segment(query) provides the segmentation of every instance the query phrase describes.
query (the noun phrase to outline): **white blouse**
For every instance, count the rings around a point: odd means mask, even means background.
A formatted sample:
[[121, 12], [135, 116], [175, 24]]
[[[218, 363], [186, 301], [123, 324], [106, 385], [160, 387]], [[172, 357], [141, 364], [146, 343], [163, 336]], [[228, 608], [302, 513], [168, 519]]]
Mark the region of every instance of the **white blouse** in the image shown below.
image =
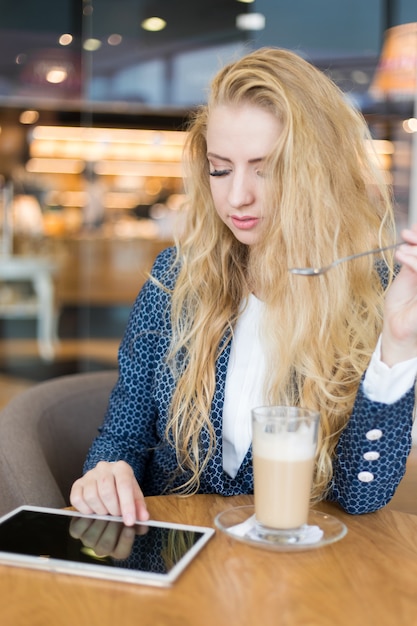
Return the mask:
[[225, 397], [223, 413], [223, 470], [234, 478], [239, 468], [251, 443], [251, 408], [265, 404], [262, 394], [262, 390], [265, 373], [265, 360], [259, 333], [263, 303], [251, 294], [245, 309], [239, 318], [235, 328], [226, 378], [225, 389]]
[[[260, 331], [263, 303], [253, 295], [250, 295], [246, 307], [239, 318], [235, 328], [226, 378], [222, 433], [223, 439], [223, 470], [232, 477], [235, 477], [251, 443], [251, 409], [266, 403], [262, 393], [265, 374], [265, 357], [261, 344]], [[414, 384], [417, 373], [417, 358], [400, 363], [390, 368], [380, 361], [380, 339], [364, 379], [363, 388], [366, 396], [371, 400], [389, 404], [395, 402]]]

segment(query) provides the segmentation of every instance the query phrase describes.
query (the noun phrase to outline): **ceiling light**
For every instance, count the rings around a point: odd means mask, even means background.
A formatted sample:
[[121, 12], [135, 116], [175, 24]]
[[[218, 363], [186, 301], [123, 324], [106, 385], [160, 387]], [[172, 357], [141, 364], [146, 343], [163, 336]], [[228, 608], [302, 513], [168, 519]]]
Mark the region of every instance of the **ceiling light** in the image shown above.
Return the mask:
[[161, 18], [157, 17], [151, 17], [147, 19], [146, 19], [141, 23], [141, 27], [145, 30], [153, 32], [155, 32], [163, 30], [166, 26], [167, 25], [166, 21]]
[[245, 14], [241, 14], [236, 17], [236, 26], [239, 30], [254, 31], [263, 30], [265, 27], [265, 16], [260, 13], [249, 13]]
[[170, 145], [182, 147], [184, 143], [186, 134], [184, 131], [160, 131], [141, 129], [103, 128], [98, 127], [68, 126], [38, 126], [33, 129], [33, 139], [60, 141], [77, 141], [77, 140], [105, 143], [125, 143], [142, 144], [150, 146], [163, 146]]
[[108, 37], [107, 41], [109, 45], [115, 46], [119, 45], [122, 41], [122, 36], [119, 34], [112, 34]]
[[25, 124], [33, 124], [37, 122], [39, 118], [39, 114], [38, 111], [32, 110], [27, 110], [22, 112], [19, 118], [20, 123]]
[[25, 63], [27, 59], [27, 55], [23, 53], [21, 53], [16, 56], [15, 61], [17, 65], [21, 65]]
[[39, 158], [30, 158], [26, 165], [26, 171], [33, 173], [57, 173], [80, 174], [84, 168], [84, 161], [75, 159], [59, 159], [47, 158], [43, 159]]
[[59, 84], [65, 81], [68, 75], [67, 70], [63, 67], [55, 66], [57, 67], [52, 67], [47, 71], [46, 76], [46, 81], [53, 84]]
[[409, 118], [403, 122], [403, 128], [405, 132], [410, 133], [417, 133], [417, 118]]
[[96, 173], [100, 175], [139, 176], [148, 177], [181, 178], [182, 174], [181, 163], [176, 162], [166, 163], [145, 161], [147, 162], [119, 161], [108, 161], [102, 160], [96, 164], [94, 169]]
[[83, 48], [87, 51], [95, 51], [101, 47], [101, 42], [99, 39], [91, 38], [90, 38], [85, 40], [83, 44]]
[[60, 45], [65, 46], [66, 46], [72, 43], [73, 40], [73, 36], [70, 34], [66, 33], [61, 35], [58, 41]]

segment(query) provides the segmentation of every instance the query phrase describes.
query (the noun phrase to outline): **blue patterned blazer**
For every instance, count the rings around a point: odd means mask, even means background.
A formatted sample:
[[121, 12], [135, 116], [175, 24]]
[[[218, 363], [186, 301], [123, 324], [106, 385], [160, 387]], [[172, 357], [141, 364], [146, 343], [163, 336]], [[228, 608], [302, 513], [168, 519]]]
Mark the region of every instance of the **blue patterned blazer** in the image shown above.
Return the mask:
[[[119, 349], [119, 379], [110, 396], [108, 409], [98, 435], [92, 445], [85, 463], [84, 471], [91, 469], [101, 460], [110, 461], [123, 460], [130, 464], [145, 495], [169, 493], [172, 488], [184, 483], [188, 475], [185, 471], [179, 474], [177, 458], [173, 447], [166, 442], [165, 431], [174, 382], [165, 360], [171, 334], [169, 293], [148, 279], [140, 292], [132, 309], [123, 339]], [[351, 417], [338, 442], [333, 479], [326, 497], [337, 502], [350, 513], [363, 513], [375, 510], [385, 505], [391, 498], [404, 473], [406, 460], [410, 450], [414, 397], [413, 387], [400, 400], [390, 405], [369, 401], [360, 387]], [[217, 446], [201, 477], [199, 493], [216, 493], [226, 496], [253, 493], [252, 452], [250, 447], [235, 478], [231, 478], [222, 468], [222, 417], [226, 375], [230, 350], [230, 342], [219, 358], [216, 367], [216, 388], [211, 410], [211, 419], [217, 436]], [[177, 274], [171, 270], [174, 250], [169, 247], [157, 257], [151, 274], [169, 289], [174, 286]], [[201, 444], [204, 450], [208, 445], [208, 435], [203, 431]]]

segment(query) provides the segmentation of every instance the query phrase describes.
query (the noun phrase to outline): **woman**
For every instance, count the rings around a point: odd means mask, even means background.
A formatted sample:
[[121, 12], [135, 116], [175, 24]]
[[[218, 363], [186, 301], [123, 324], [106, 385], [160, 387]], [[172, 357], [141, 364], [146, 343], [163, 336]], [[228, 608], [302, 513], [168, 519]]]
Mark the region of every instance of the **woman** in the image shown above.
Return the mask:
[[185, 153], [187, 197], [186, 226], [176, 246], [161, 253], [133, 308], [119, 354], [119, 379], [112, 393], [103, 426], [88, 455], [84, 476], [74, 483], [70, 502], [83, 513], [122, 515], [127, 526], [149, 517], [143, 495], [199, 492], [229, 495], [253, 492], [250, 409], [259, 404], [295, 404], [321, 411], [321, 425], [311, 501], [333, 499], [353, 514], [372, 511], [388, 503], [403, 475], [411, 441], [417, 352], [417, 227], [402, 233], [405, 243], [395, 254], [402, 267], [394, 282], [392, 254], [376, 262], [372, 255], [341, 265], [322, 277], [308, 278], [291, 274], [288, 268], [325, 265], [335, 258], [394, 242], [395, 230], [390, 196], [369, 152], [367, 125], [347, 104], [338, 88], [313, 66], [289, 51], [262, 48], [223, 68], [212, 82], [208, 105], [198, 110], [191, 124]]

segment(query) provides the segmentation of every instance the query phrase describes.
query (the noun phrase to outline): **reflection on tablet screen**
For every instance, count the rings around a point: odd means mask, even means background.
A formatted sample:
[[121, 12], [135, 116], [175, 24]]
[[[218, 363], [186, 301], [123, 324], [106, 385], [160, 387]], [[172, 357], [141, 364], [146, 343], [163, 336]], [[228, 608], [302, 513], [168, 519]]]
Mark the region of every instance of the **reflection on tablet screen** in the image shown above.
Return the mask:
[[165, 574], [169, 572], [194, 545], [204, 534], [198, 531], [139, 524], [131, 528], [125, 527], [122, 522], [115, 520], [87, 518], [74, 515], [52, 515], [37, 511], [23, 510], [0, 524], [0, 552], [11, 553], [63, 560], [67, 561], [122, 568], [144, 572]]

